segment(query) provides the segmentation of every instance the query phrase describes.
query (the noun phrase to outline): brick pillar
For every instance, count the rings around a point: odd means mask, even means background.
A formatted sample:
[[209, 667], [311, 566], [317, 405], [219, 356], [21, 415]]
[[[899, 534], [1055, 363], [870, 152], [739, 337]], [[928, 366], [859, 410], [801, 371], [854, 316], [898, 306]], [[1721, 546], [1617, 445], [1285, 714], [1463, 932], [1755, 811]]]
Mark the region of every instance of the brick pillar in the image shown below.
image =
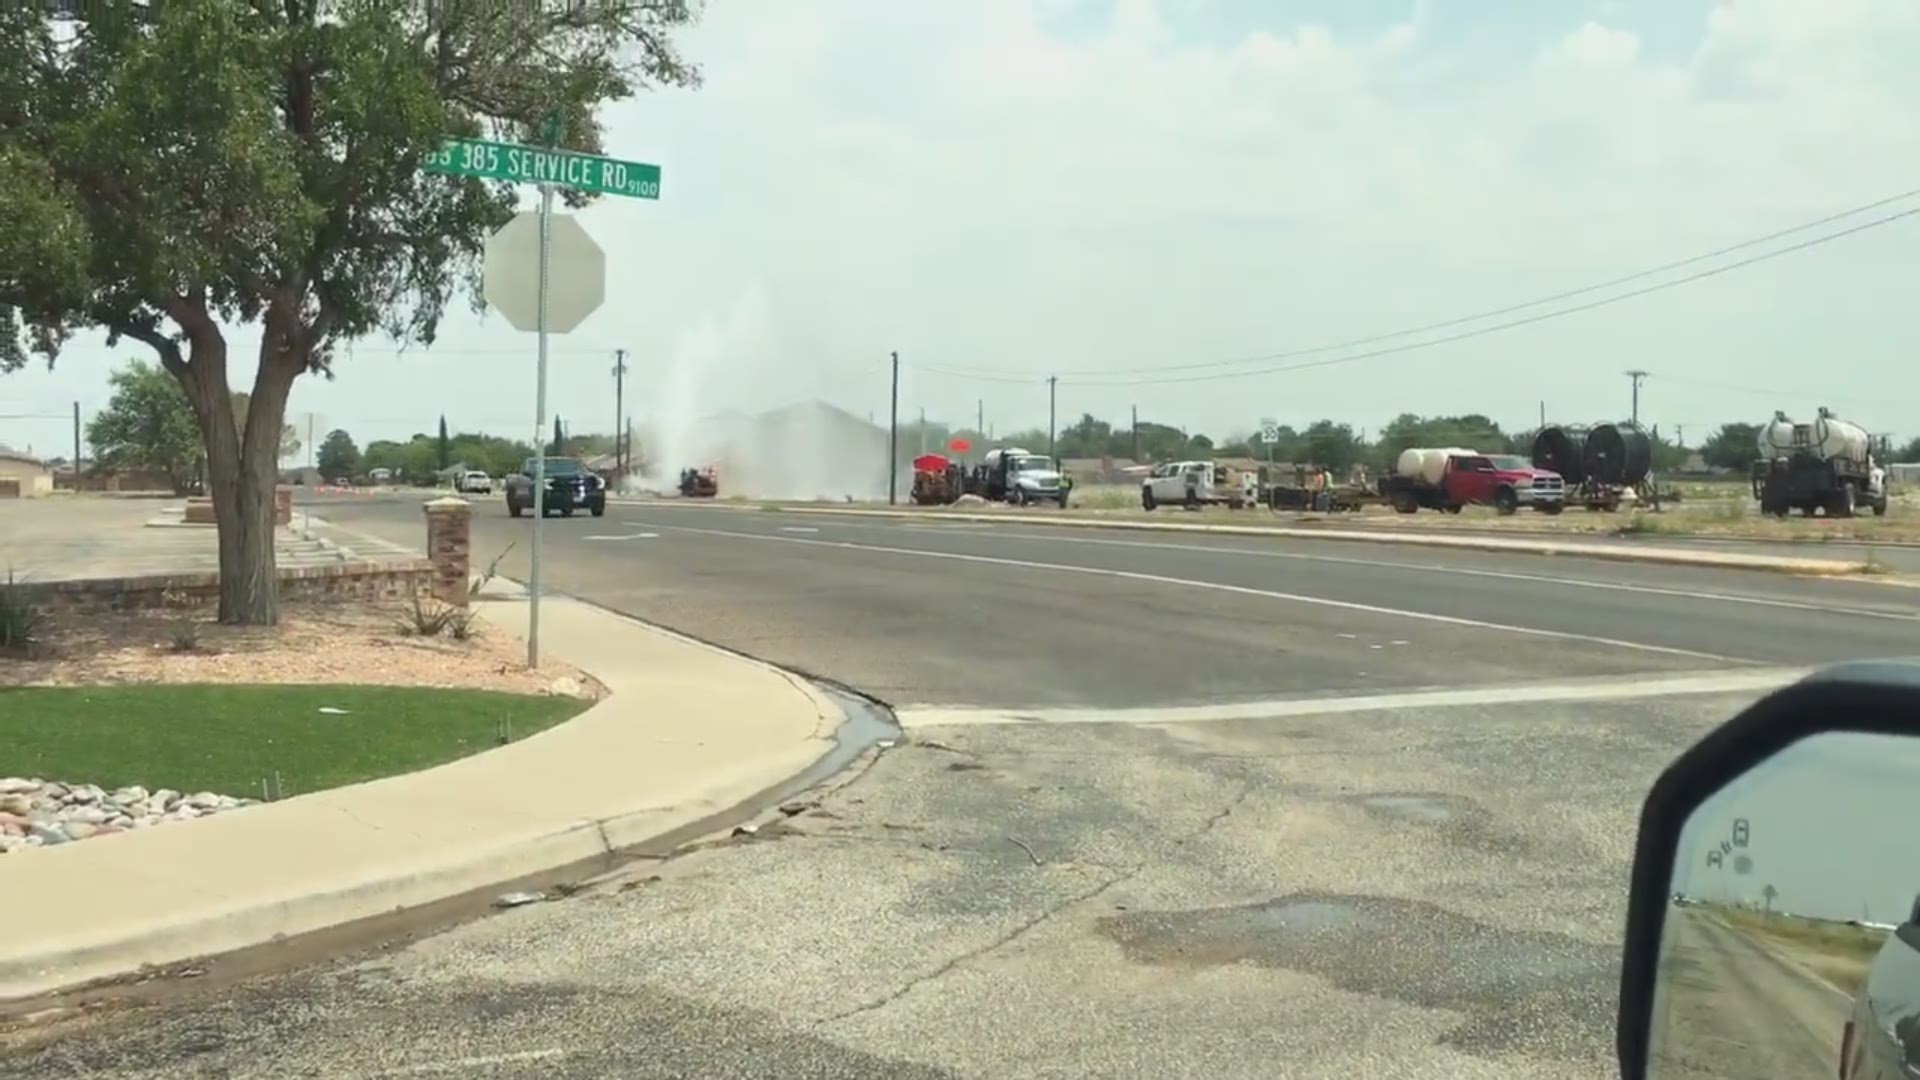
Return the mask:
[[291, 487], [285, 486], [277, 486], [275, 490], [275, 512], [274, 521], [277, 526], [285, 527], [291, 525], [292, 515], [293, 492]]
[[427, 555], [432, 564], [431, 595], [441, 601], [464, 609], [468, 604], [470, 565], [470, 527], [471, 505], [464, 500], [448, 497], [427, 502], [424, 507], [427, 520]]

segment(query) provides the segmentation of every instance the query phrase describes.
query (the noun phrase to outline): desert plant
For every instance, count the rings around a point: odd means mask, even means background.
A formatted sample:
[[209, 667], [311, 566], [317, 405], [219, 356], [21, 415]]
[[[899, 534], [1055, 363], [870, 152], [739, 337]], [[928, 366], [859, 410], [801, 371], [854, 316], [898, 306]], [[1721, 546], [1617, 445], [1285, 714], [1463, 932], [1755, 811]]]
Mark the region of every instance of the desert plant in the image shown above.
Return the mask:
[[423, 594], [416, 594], [401, 626], [402, 633], [414, 636], [429, 637], [437, 636], [447, 630], [459, 610]]
[[200, 624], [194, 620], [189, 619], [176, 622], [170, 629], [170, 644], [173, 652], [186, 653], [198, 651], [200, 647]]
[[499, 565], [506, 555], [512, 551], [516, 543], [510, 542], [487, 566], [480, 576], [471, 582], [469, 588], [469, 597], [477, 597], [497, 574]]
[[4, 586], [0, 586], [0, 648], [24, 648], [39, 641], [46, 624], [46, 614], [39, 606], [37, 593], [23, 581], [16, 578], [13, 570], [9, 568]]
[[464, 609], [452, 609], [446, 624], [446, 631], [451, 638], [457, 641], [467, 641], [479, 635], [479, 626], [472, 611]]

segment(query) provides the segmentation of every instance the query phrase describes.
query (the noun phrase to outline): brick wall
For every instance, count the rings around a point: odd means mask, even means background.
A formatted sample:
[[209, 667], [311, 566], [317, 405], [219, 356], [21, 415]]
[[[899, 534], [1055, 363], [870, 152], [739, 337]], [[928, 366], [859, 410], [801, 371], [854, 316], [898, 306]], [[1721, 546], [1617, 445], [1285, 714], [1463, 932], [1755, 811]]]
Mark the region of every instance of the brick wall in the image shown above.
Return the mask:
[[468, 607], [470, 567], [470, 504], [454, 497], [429, 501], [424, 508], [428, 525], [427, 552], [433, 571], [430, 591], [437, 600], [459, 607]]
[[[434, 566], [426, 559], [400, 561], [359, 562], [310, 567], [282, 568], [279, 572], [279, 596], [282, 601], [342, 599], [405, 601], [430, 590]], [[217, 602], [219, 583], [217, 571], [49, 582], [38, 587], [41, 600], [54, 611], [107, 611], [164, 607], [169, 593], [209, 606]]]

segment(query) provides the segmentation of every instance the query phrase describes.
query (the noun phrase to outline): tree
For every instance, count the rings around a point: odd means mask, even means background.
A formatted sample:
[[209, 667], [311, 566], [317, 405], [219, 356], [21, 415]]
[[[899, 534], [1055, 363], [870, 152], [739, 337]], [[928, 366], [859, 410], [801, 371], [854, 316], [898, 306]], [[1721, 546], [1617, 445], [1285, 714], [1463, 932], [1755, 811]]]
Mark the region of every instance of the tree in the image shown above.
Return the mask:
[[550, 455], [559, 456], [563, 451], [565, 440], [562, 428], [562, 422], [560, 417], [557, 413], [554, 418], [553, 436], [552, 442], [546, 452]]
[[[406, 4], [377, 0], [169, 0], [164, 5], [86, 4], [103, 18], [54, 24], [41, 4], [0, 3], [0, 369], [21, 367], [30, 349], [53, 361], [71, 333], [92, 328], [145, 344], [184, 389], [202, 439], [219, 528], [221, 621], [264, 624], [277, 621], [273, 496], [287, 399], [297, 376], [333, 373], [338, 344], [380, 332], [429, 346], [454, 291], [475, 295], [484, 238], [511, 216], [518, 197], [508, 186], [425, 173], [420, 166], [451, 135], [530, 139], [551, 118], [572, 149], [600, 150], [595, 108], [653, 83], [695, 85], [698, 73], [678, 56], [671, 33], [692, 21], [692, 5], [676, 0], [597, 0], [593, 3], [509, 4], [483, 0]], [[256, 339], [247, 424], [238, 425], [228, 398], [249, 365], [231, 371], [228, 327], [251, 323]]]
[[1727, 469], [1746, 470], [1756, 458], [1759, 430], [1759, 425], [1747, 423], [1729, 423], [1722, 426], [1700, 446], [1699, 451], [1704, 462], [1709, 466]]
[[1383, 428], [1374, 449], [1374, 458], [1383, 468], [1392, 468], [1401, 453], [1410, 448], [1466, 448], [1488, 453], [1499, 452], [1522, 452], [1496, 422], [1481, 414], [1454, 416], [1422, 417], [1412, 414], [1401, 414]]
[[342, 429], [335, 429], [326, 436], [317, 449], [317, 467], [322, 476], [331, 480], [350, 479], [359, 473], [361, 462], [361, 454], [349, 433]]
[[1920, 437], [1916, 437], [1895, 455], [1893, 460], [1899, 462], [1920, 462]]
[[438, 434], [436, 442], [436, 454], [439, 470], [445, 470], [452, 465], [451, 446], [445, 417], [443, 413], [439, 420]]
[[1307, 461], [1344, 474], [1360, 461], [1366, 448], [1349, 425], [1322, 419], [1311, 424], [1304, 435]]
[[[276, 461], [298, 456], [303, 445], [293, 424], [282, 422]], [[250, 408], [250, 395], [245, 392], [234, 392], [231, 396], [232, 408], [236, 430], [241, 431], [246, 430]]]
[[191, 406], [177, 382], [162, 369], [137, 360], [109, 377], [113, 392], [107, 408], [90, 421], [85, 432], [100, 466], [110, 469], [133, 469], [166, 473], [176, 493], [189, 491], [197, 473], [200, 457], [200, 441]]

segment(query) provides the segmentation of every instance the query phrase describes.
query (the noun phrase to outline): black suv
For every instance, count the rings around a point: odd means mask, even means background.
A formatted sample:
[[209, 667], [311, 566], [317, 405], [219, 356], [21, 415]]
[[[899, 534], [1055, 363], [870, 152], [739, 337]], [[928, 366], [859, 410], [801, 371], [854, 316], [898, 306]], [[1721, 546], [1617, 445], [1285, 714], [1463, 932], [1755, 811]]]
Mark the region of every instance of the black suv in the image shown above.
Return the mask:
[[[585, 508], [595, 517], [603, 516], [606, 508], [605, 483], [579, 460], [565, 457], [547, 457], [544, 464], [546, 485], [544, 508], [549, 513], [556, 511], [571, 517], [576, 509]], [[507, 477], [505, 484], [506, 505], [511, 516], [518, 517], [534, 507], [533, 481], [536, 459], [528, 458], [519, 474]]]

